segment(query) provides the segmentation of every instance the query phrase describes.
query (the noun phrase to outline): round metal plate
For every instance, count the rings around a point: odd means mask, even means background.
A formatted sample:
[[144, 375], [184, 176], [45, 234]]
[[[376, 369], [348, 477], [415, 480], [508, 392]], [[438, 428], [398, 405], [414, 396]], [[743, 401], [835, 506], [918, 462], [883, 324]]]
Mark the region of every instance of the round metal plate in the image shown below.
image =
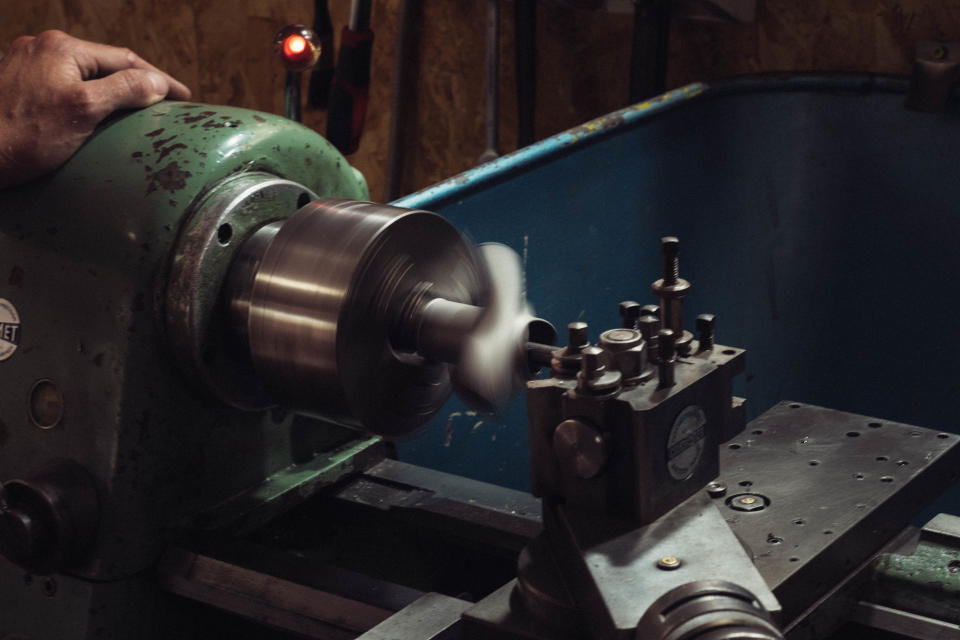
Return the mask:
[[173, 256], [167, 281], [165, 315], [167, 333], [179, 363], [192, 382], [200, 384], [229, 404], [242, 409], [263, 409], [273, 404], [254, 372], [244, 346], [231, 342], [221, 302], [221, 291], [233, 260], [244, 240], [256, 230], [268, 222], [287, 218], [316, 196], [302, 185], [261, 172], [251, 172], [232, 176], [215, 185], [187, 218], [180, 232]]

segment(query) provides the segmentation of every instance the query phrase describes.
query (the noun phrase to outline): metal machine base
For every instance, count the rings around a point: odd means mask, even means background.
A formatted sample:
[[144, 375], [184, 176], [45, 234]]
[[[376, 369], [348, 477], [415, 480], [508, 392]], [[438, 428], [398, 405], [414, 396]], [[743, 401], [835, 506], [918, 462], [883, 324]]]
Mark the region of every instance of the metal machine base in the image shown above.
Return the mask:
[[[727, 490], [711, 487], [712, 500], [782, 606], [781, 622], [788, 638], [827, 637], [851, 614], [850, 608], [829, 608], [829, 597], [851, 596], [833, 587], [841, 585], [892, 540], [924, 506], [957, 480], [960, 458], [957, 435], [797, 403], [782, 402], [750, 423], [740, 436], [724, 444], [721, 450], [721, 473], [717, 483]], [[513, 581], [481, 601], [463, 615], [465, 639], [589, 638], [573, 625], [561, 632], [542, 625], [522, 604]], [[815, 636], [805, 621], [816, 615]], [[682, 546], [673, 552], [682, 560], [685, 552]], [[682, 566], [669, 574], [674, 577], [686, 569]]]

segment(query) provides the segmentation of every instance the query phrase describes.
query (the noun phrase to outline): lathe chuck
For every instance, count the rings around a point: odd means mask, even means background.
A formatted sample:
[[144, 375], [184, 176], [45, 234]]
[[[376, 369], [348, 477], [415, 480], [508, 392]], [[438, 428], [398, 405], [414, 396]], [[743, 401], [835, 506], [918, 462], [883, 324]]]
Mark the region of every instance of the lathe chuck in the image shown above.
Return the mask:
[[254, 367], [272, 395], [294, 409], [360, 425], [383, 436], [405, 434], [426, 420], [444, 403], [452, 390], [446, 364], [396, 349], [390, 334], [396, 335], [409, 307], [424, 296], [477, 305], [482, 289], [481, 275], [470, 247], [447, 221], [432, 213], [348, 200], [322, 199], [310, 203], [287, 220], [263, 226], [242, 248], [227, 289], [234, 326], [244, 335]]

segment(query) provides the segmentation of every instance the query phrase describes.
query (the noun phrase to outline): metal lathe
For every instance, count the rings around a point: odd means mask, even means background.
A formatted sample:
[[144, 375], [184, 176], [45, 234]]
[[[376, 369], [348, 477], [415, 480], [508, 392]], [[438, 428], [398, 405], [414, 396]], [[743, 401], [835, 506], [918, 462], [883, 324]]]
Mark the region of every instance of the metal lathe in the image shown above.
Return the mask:
[[[241, 637], [246, 638], [709, 640], [856, 637], [960, 638], [960, 518], [922, 510], [960, 478], [960, 438], [953, 432], [785, 400], [754, 413], [734, 390], [754, 380], [744, 347], [727, 338], [764, 324], [699, 291], [748, 287], [735, 271], [739, 248], [699, 226], [623, 223], [643, 214], [645, 188], [652, 204], [666, 201], [648, 177], [591, 183], [595, 172], [633, 172], [634, 134], [657, 138], [682, 122], [708, 122], [702, 108], [729, 124], [750, 100], [793, 100], [807, 114], [824, 94], [861, 81], [834, 77], [815, 86], [688, 87], [577, 128], [390, 205], [370, 203], [364, 178], [322, 137], [286, 119], [236, 108], [171, 102], [115, 116], [57, 173], [0, 196], [0, 640]], [[523, 434], [510, 466], [528, 479], [530, 493], [417, 464], [416, 435], [429, 434], [447, 452], [483, 429], [483, 420], [504, 422], [501, 434]], [[798, 250], [756, 304], [776, 328], [794, 309], [775, 293], [786, 285], [798, 300], [808, 291], [791, 274], [822, 269], [815, 254]], [[898, 114], [901, 86], [880, 86], [872, 111]], [[887, 361], [911, 367], [896, 349], [924, 350], [928, 342], [900, 332]], [[503, 463], [472, 440], [469, 456], [495, 479]], [[772, 349], [783, 371], [807, 362], [803, 349]], [[602, 302], [576, 314], [578, 290], [589, 289]], [[491, 217], [493, 230], [455, 210], [473, 206]], [[810, 321], [808, 333], [792, 331], [816, 351], [821, 327]], [[711, 170], [690, 171], [687, 192], [704, 185]], [[707, 268], [695, 257], [708, 247], [725, 258]], [[546, 227], [567, 233], [566, 243], [536, 239]], [[793, 225], [792, 210], [780, 207], [775, 229]], [[551, 162], [581, 152], [576, 172]], [[836, 351], [821, 349], [826, 380]], [[858, 360], [858, 338], [849, 336], [847, 358]], [[841, 296], [830, 309], [836, 319], [846, 304]], [[455, 425], [466, 414], [474, 425], [464, 431]], [[523, 218], [539, 207], [553, 217]]]

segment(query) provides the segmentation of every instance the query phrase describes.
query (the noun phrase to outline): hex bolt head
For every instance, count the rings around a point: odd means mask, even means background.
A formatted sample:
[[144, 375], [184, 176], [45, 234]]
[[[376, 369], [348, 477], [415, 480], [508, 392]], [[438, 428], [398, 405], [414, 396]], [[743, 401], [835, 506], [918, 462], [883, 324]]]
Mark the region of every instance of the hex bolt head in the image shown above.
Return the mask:
[[567, 325], [567, 344], [551, 351], [551, 371], [554, 376], [567, 379], [577, 376], [581, 366], [581, 351], [589, 345], [588, 334], [588, 326], [586, 322], [575, 321]]
[[638, 321], [638, 327], [645, 340], [649, 341], [656, 337], [661, 327], [661, 322], [658, 317], [650, 315], [643, 315]]
[[657, 334], [661, 327], [661, 322], [659, 317], [651, 315], [642, 315], [638, 322], [638, 328], [646, 343], [648, 350], [648, 359], [654, 363], [658, 361], [658, 355]]
[[619, 313], [622, 319], [622, 328], [635, 329], [639, 318], [641, 314], [641, 308], [638, 302], [631, 300], [626, 300], [619, 303]]
[[588, 346], [582, 350], [581, 371], [584, 379], [592, 380], [601, 377], [606, 369], [605, 365], [602, 358], [604, 352], [601, 348], [594, 346]]
[[705, 350], [712, 349], [714, 344], [714, 336], [716, 320], [714, 314], [699, 314], [696, 319], [696, 327], [698, 334], [698, 339], [700, 343], [700, 351]]
[[640, 316], [653, 316], [660, 319], [660, 313], [661, 313], [659, 305], [653, 304], [643, 305], [640, 309]]
[[765, 509], [769, 501], [764, 496], [757, 494], [748, 494], [734, 495], [726, 500], [727, 506], [734, 510], [745, 512], [759, 511]]
[[706, 487], [708, 495], [712, 498], [717, 498], [722, 497], [726, 494], [727, 490], [726, 486], [719, 482], [710, 482]]
[[606, 364], [609, 354], [602, 348], [595, 346], [586, 346], [580, 354], [580, 370], [577, 374], [577, 384], [576, 389], [577, 393], [591, 395], [604, 395], [616, 393], [619, 389], [623, 377], [621, 372], [615, 368], [608, 369]]
[[579, 353], [583, 348], [589, 344], [588, 337], [588, 325], [584, 322], [577, 321], [568, 324], [568, 330], [567, 351], [570, 353]]
[[618, 328], [603, 332], [600, 336], [597, 345], [613, 353], [618, 353], [641, 345], [643, 341], [642, 334], [636, 329]]

